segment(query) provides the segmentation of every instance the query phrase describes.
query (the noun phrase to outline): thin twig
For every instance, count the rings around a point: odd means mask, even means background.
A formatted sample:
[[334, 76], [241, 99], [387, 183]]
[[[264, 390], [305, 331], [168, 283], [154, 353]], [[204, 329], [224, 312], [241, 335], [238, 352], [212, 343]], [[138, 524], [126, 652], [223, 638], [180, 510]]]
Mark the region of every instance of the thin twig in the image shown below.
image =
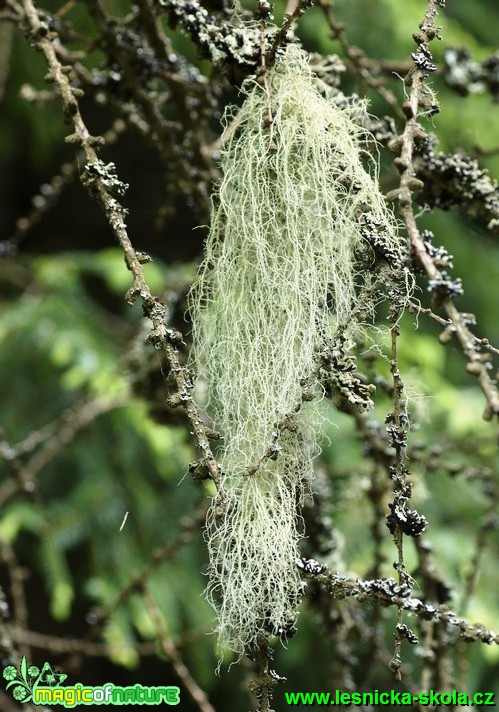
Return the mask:
[[[12, 597], [12, 616], [16, 626], [20, 629], [25, 630], [28, 628], [28, 611], [25, 586], [26, 577], [14, 551], [8, 542], [1, 538], [0, 543], [1, 556], [6, 564], [10, 578], [10, 589]], [[20, 641], [20, 653], [28, 659], [31, 657], [29, 643], [25, 641]]]
[[96, 148], [104, 143], [102, 137], [91, 135], [81, 115], [78, 102], [79, 90], [73, 88], [69, 79], [67, 68], [62, 66], [57, 56], [54, 44], [55, 36], [53, 31], [48, 33], [32, 0], [23, 0], [25, 19], [24, 27], [27, 37], [34, 47], [44, 55], [49, 68], [48, 78], [58, 86], [65, 116], [72, 123], [74, 132], [66, 138], [66, 142], [78, 144], [84, 152], [86, 165], [81, 177], [82, 182], [92, 196], [98, 199], [104, 209], [109, 224], [124, 253], [125, 262], [133, 277], [132, 286], [127, 294], [127, 300], [131, 305], [140, 297], [145, 314], [153, 322], [150, 338], [163, 352], [177, 389], [175, 396], [185, 409], [197, 444], [203, 455], [204, 462], [223, 500], [221, 469], [213, 454], [206, 430], [197, 407], [192, 398], [193, 383], [190, 375], [179, 359], [178, 345], [182, 340], [176, 331], [168, 327], [164, 320], [165, 308], [159, 298], [153, 295], [146, 281], [142, 265], [145, 260], [135, 251], [128, 234], [125, 221], [126, 212], [118, 199], [126, 188], [114, 173], [114, 164], [104, 164], [98, 157]]
[[209, 701], [207, 694], [198, 684], [192, 676], [167, 630], [161, 613], [153, 597], [147, 587], [144, 587], [142, 594], [146, 607], [155, 627], [155, 631], [163, 652], [171, 662], [176, 673], [193, 700], [196, 704], [200, 712], [215, 712], [215, 710]]
[[[434, 281], [441, 274], [427, 250], [417, 224], [413, 206], [413, 191], [421, 186], [415, 178], [413, 166], [415, 141], [423, 139], [425, 135], [418, 123], [419, 108], [422, 103], [425, 82], [429, 69], [421, 62], [415, 66], [406, 80], [411, 85], [410, 94], [404, 105], [406, 121], [402, 136], [396, 141], [401, 150], [400, 157], [396, 161], [400, 173], [400, 189], [393, 191], [393, 197], [398, 199], [401, 214], [404, 220], [414, 253], [429, 278]], [[460, 344], [463, 352], [468, 359], [467, 370], [476, 376], [487, 401], [484, 418], [490, 420], [499, 414], [499, 392], [489, 372], [487, 361], [481, 358], [477, 350], [477, 339], [469, 328], [463, 315], [457, 308], [451, 298], [447, 297], [442, 302], [442, 307], [451, 321], [454, 333]], [[423, 21], [420, 26], [421, 34], [417, 36], [418, 47], [423, 45], [429, 54], [428, 45], [436, 36], [438, 31], [435, 20], [440, 6], [438, 0], [429, 0]]]
[[317, 0], [317, 4], [322, 10], [325, 16], [327, 22], [332, 32], [332, 38], [337, 40], [346, 56], [349, 64], [359, 75], [369, 87], [374, 88], [392, 109], [396, 115], [403, 116], [398, 99], [393, 92], [386, 88], [378, 77], [374, 76], [375, 71], [379, 74], [381, 63], [368, 57], [361, 48], [351, 46], [346, 37], [344, 25], [336, 21], [333, 14], [333, 9], [330, 0]]
[[360, 601], [369, 601], [384, 606], [395, 606], [413, 614], [424, 620], [430, 620], [439, 621], [457, 631], [459, 636], [463, 641], [468, 643], [481, 641], [487, 644], [499, 645], [499, 634], [478, 623], [472, 623], [457, 615], [445, 605], [434, 605], [417, 598], [403, 595], [398, 586], [393, 579], [361, 580], [339, 575], [332, 572], [311, 577], [325, 587], [335, 599], [354, 598]]
[[7, 625], [4, 630], [16, 642], [23, 646], [30, 646], [59, 655], [68, 654], [79, 654], [88, 657], [111, 657], [123, 651], [132, 650], [141, 656], [157, 656], [157, 647], [155, 643], [147, 642], [120, 644], [92, 642], [86, 640], [67, 637], [60, 637], [36, 632], [22, 627]]

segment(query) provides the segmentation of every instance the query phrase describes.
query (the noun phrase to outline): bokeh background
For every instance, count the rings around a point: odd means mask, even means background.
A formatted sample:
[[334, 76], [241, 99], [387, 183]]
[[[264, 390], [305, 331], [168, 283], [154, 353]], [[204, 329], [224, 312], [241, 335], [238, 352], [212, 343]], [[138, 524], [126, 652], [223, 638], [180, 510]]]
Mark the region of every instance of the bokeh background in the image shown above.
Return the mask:
[[[183, 413], [167, 408], [162, 358], [145, 340], [148, 331], [139, 306], [130, 307], [123, 298], [131, 279], [101, 208], [81, 187], [82, 158], [63, 140], [69, 131], [56, 98], [44, 80], [47, 67], [0, 5], [0, 389], [1, 397], [0, 504], [0, 582], [9, 611], [3, 619], [3, 665], [17, 652], [40, 666], [47, 660], [86, 684], [180, 684], [183, 711], [203, 709], [190, 698], [174, 666], [181, 657], [217, 711], [248, 709], [247, 687], [252, 665], [245, 660], [218, 675], [212, 609], [203, 598], [207, 557], [203, 536], [203, 518], [212, 487], [192, 479], [187, 468], [196, 457]], [[414, 422], [409, 441], [415, 505], [431, 523], [425, 536], [439, 576], [449, 591], [448, 607], [489, 628], [499, 630], [499, 538], [497, 532], [497, 424], [483, 421], [484, 398], [457, 345], [439, 343], [440, 325], [415, 314], [403, 317], [399, 353]], [[109, 64], [107, 49], [94, 40], [101, 35], [89, 3], [48, 1], [37, 4], [74, 29], [69, 51], [84, 51], [83, 66], [107, 76], [103, 89], [89, 85], [79, 106], [93, 134], [105, 133], [125, 117], [101, 155], [130, 186], [126, 195], [129, 233], [135, 248], [153, 256], [145, 271], [151, 289], [167, 303], [172, 323], [189, 338], [185, 298], [201, 255], [210, 213], [198, 185], [211, 186], [210, 166], [187, 178], [172, 157], [156, 149], [154, 138], [141, 132], [119, 104], [135, 99], [120, 90], [120, 67]], [[275, 710], [287, 709], [282, 690], [326, 690], [347, 684], [338, 671], [348, 666], [353, 689], [388, 689], [395, 684], [388, 667], [395, 610], [366, 610], [350, 601], [341, 601], [328, 623], [315, 606], [312, 584], [299, 616], [298, 635], [285, 645], [275, 641], [275, 668], [288, 680], [276, 689]], [[334, 543], [321, 560], [347, 575], [369, 578], [375, 549], [383, 555], [376, 571], [391, 577], [395, 550], [389, 531], [378, 521], [372, 493], [378, 474], [352, 419], [330, 407], [317, 469], [322, 511]], [[499, 68], [496, 94], [479, 83], [467, 91], [449, 85], [444, 54], [451, 47], [466, 48], [475, 64], [498, 54], [499, 6], [495, 0], [477, 0], [471, 3], [451, 3], [441, 11], [442, 39], [431, 46], [438, 69], [430, 82], [442, 111], [421, 121], [437, 138], [439, 151], [471, 153], [494, 179], [499, 173]], [[456, 305], [477, 317], [476, 334], [499, 345], [498, 297], [499, 269], [498, 235], [463, 210], [428, 210], [421, 204], [419, 221], [454, 257], [453, 275], [462, 279], [464, 290]], [[344, 38], [373, 61], [373, 75], [402, 103], [415, 32], [427, 6], [422, 0], [336, 0], [333, 17], [345, 25]], [[368, 98], [372, 115], [402, 121], [375, 87], [364, 81], [325, 21], [322, 9], [315, 6], [298, 21], [296, 33], [310, 53], [336, 54], [346, 62], [340, 89]], [[239, 100], [231, 79], [200, 57], [194, 42], [163, 21], [171, 52], [186, 59], [213, 88], [214, 103], [201, 119], [215, 142], [225, 104]], [[458, 659], [457, 675], [466, 690], [498, 690], [499, 648], [454, 640], [449, 637], [449, 663]], [[181, 152], [185, 150], [182, 108], [166, 102], [160, 80], [146, 89], [161, 99], [163, 116]], [[144, 580], [158, 606], [171, 648], [160, 649], [157, 627], [140, 591]], [[380, 182], [386, 193], [397, 184], [392, 155], [380, 148]], [[405, 644], [403, 658], [409, 680], [418, 680], [418, 647]], [[381, 428], [391, 404], [380, 388], [371, 420]], [[102, 1], [106, 14], [123, 19], [133, 10], [128, 1]], [[407, 564], [417, 580], [418, 549], [411, 540], [406, 547]], [[389, 378], [389, 366], [379, 358], [374, 367], [379, 378]], [[421, 304], [429, 304], [428, 288], [420, 277]], [[112, 91], [112, 72], [117, 84], [112, 102], [98, 96]], [[286, 5], [278, 1], [274, 10], [279, 25]], [[1, 709], [18, 709], [2, 692]], [[219, 4], [206, 3], [216, 13]]]

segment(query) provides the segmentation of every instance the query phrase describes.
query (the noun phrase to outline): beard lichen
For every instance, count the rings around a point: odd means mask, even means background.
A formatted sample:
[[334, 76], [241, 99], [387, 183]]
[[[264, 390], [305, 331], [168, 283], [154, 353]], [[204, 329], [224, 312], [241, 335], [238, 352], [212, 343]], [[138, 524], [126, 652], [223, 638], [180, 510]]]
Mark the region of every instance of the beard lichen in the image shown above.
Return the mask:
[[[375, 165], [365, 147], [365, 130], [354, 120], [358, 108], [324, 95], [302, 49], [292, 44], [268, 75], [268, 92], [255, 79], [244, 86], [245, 99], [223, 146], [221, 159], [222, 179], [216, 190], [205, 258], [189, 298], [193, 325], [193, 360], [207, 383], [208, 402], [216, 428], [225, 438], [219, 454], [223, 469], [224, 507], [215, 496], [209, 512], [206, 531], [210, 558], [208, 598], [217, 611], [220, 644], [242, 655], [263, 635], [286, 635], [292, 631], [302, 588], [299, 569], [300, 507], [310, 488], [321, 420], [318, 405], [324, 390], [319, 381], [318, 353], [339, 326], [349, 322], [363, 278], [355, 256], [365, 248], [365, 216], [383, 227], [383, 253], [398, 257], [402, 249], [392, 217], [377, 186]], [[235, 118], [234, 110], [226, 115], [227, 122]]]

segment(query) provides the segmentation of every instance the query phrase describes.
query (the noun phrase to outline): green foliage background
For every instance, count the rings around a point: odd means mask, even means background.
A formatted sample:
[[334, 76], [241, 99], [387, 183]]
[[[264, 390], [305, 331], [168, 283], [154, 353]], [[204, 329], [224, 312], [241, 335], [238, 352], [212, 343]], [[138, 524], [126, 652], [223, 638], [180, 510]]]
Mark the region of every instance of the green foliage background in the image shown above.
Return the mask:
[[[6, 551], [13, 551], [25, 578], [30, 630], [58, 637], [81, 638], [97, 617], [148, 565], [158, 550], [173, 545], [147, 578], [168, 627], [195, 679], [209, 694], [217, 711], [241, 709], [241, 687], [248, 674], [245, 663], [215, 677], [216, 658], [212, 612], [204, 599], [206, 552], [202, 536], [202, 507], [213, 490], [188, 476], [188, 463], [196, 458], [184, 420], [165, 408], [160, 358], [151, 346], [145, 348], [141, 309], [128, 307], [122, 299], [131, 279], [103, 217], [76, 180], [66, 191], [59, 206], [44, 214], [19, 244], [19, 252], [0, 261], [0, 392], [2, 396], [2, 452], [0, 540], [5, 557], [1, 580], [8, 594], [11, 583]], [[498, 481], [495, 425], [482, 421], [483, 397], [457, 346], [438, 343], [439, 326], [406, 314], [402, 324], [399, 365], [412, 393], [411, 411], [418, 424], [410, 433], [415, 507], [430, 520], [428, 537], [439, 573], [453, 591], [452, 608], [459, 610], [476, 544], [477, 528], [490, 503], [486, 486], [475, 474], [486, 469]], [[19, 96], [24, 82], [44, 90], [45, 67], [18, 31], [13, 31], [7, 84], [0, 116], [0, 239], [9, 240], [17, 219], [29, 211], [31, 197], [74, 153], [62, 140], [67, 132], [57, 104], [33, 105]], [[130, 233], [136, 249], [150, 251], [155, 263], [145, 268], [153, 293], [184, 295], [203, 247], [204, 230], [191, 231], [201, 221], [185, 198], [177, 197], [174, 214], [164, 229], [154, 233], [151, 225], [163, 199], [158, 161], [134, 134], [126, 134], [114, 147], [105, 149], [106, 159], [116, 161], [119, 176], [129, 183]], [[369, 490], [372, 464], [365, 456], [350, 418], [331, 411], [320, 462], [332, 487], [327, 509], [342, 537], [341, 557], [351, 575], [366, 576], [372, 559], [371, 529], [373, 513], [359, 493]], [[32, 647], [30, 661], [39, 664], [46, 659], [74, 670], [73, 678], [94, 685], [109, 679], [118, 684], [178, 684], [174, 672], [163, 655], [140, 655], [136, 643], [155, 640], [154, 626], [138, 592], [130, 595], [107, 620], [97, 640], [121, 645], [108, 656], [78, 660], [54, 650]], [[499, 281], [498, 238], [457, 210], [447, 213], [438, 210], [421, 216], [421, 222], [454, 256], [454, 274], [463, 278], [464, 292], [457, 306], [477, 315], [477, 334], [499, 344], [497, 285]], [[337, 0], [336, 17], [346, 24], [348, 39], [373, 58], [407, 62], [425, 5], [421, 0]], [[497, 178], [499, 110], [488, 94], [459, 97], [437, 75], [431, 82], [443, 110], [424, 126], [438, 136], [441, 150], [491, 151], [480, 162]], [[276, 669], [288, 678], [285, 690], [320, 690], [335, 686], [330, 671], [334, 657], [316, 614], [304, 603], [297, 637], [276, 649]], [[499, 7], [494, 0], [449, 4], [441, 16], [443, 41], [433, 46], [438, 65], [447, 46], [466, 46], [477, 61], [496, 53]], [[498, 630], [499, 542], [495, 519], [483, 551], [478, 582], [465, 612], [469, 619]], [[474, 643], [466, 672], [467, 690], [494, 690], [498, 693], [499, 649]], [[298, 23], [298, 34], [309, 51], [343, 54], [316, 7]], [[390, 112], [378, 95], [347, 70], [342, 87], [370, 97], [372, 114], [381, 115]], [[77, 3], [72, 18], [83, 34], [96, 31], [83, 3]], [[384, 576], [393, 575], [394, 547], [387, 529], [383, 532]], [[95, 133], [109, 125], [104, 111], [88, 107], [88, 122]], [[383, 154], [381, 182], [386, 192], [396, 183], [389, 156]], [[178, 52], [196, 58], [191, 41], [169, 30]], [[391, 403], [380, 393], [373, 416], [381, 426]], [[372, 687], [391, 687], [393, 683], [385, 660]], [[383, 80], [402, 101], [404, 86], [393, 74]], [[389, 639], [396, 613], [385, 609], [380, 614]], [[418, 666], [417, 656], [407, 643], [403, 652], [409, 666]], [[186, 332], [181, 298], [174, 318]], [[124, 14], [127, 3], [106, 3], [109, 10]], [[181, 710], [197, 709], [185, 692]], [[367, 652], [353, 646], [359, 667]], [[286, 709], [280, 687], [275, 709]], [[411, 542], [407, 546], [408, 563], [416, 562]], [[276, 6], [276, 22], [284, 13], [284, 2]], [[345, 615], [356, 616], [355, 609], [345, 601]], [[196, 60], [205, 74], [210, 71], [207, 61]], [[63, 4], [54, 1], [45, 4], [53, 12]]]

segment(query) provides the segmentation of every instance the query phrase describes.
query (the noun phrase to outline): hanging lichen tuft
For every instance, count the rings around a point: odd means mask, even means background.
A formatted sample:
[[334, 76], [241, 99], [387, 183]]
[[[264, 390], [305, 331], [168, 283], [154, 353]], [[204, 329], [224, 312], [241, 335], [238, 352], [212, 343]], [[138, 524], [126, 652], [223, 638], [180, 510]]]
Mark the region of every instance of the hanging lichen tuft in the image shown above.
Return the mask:
[[223, 176], [216, 192], [205, 258], [190, 298], [193, 323], [194, 357], [197, 368], [205, 375], [214, 423], [225, 439], [220, 456], [224, 472], [221, 482], [229, 498], [222, 508], [218, 496], [213, 500], [207, 527], [210, 562], [208, 596], [217, 611], [220, 643], [241, 655], [263, 634], [285, 635], [292, 630], [302, 590], [298, 568], [299, 510], [313, 475], [312, 461], [320, 419], [317, 404], [324, 392], [319, 384], [318, 350], [332, 337], [338, 324], [348, 322], [362, 279], [355, 260], [365, 236], [367, 222], [377, 227], [384, 254], [401, 255], [394, 222], [373, 177], [362, 164], [370, 160], [363, 148], [363, 130], [353, 121], [354, 109], [337, 106], [331, 98], [325, 98], [302, 50], [292, 44], [268, 76], [268, 92], [256, 81], [246, 83], [244, 105], [237, 111], [236, 126], [223, 146], [221, 165]]

